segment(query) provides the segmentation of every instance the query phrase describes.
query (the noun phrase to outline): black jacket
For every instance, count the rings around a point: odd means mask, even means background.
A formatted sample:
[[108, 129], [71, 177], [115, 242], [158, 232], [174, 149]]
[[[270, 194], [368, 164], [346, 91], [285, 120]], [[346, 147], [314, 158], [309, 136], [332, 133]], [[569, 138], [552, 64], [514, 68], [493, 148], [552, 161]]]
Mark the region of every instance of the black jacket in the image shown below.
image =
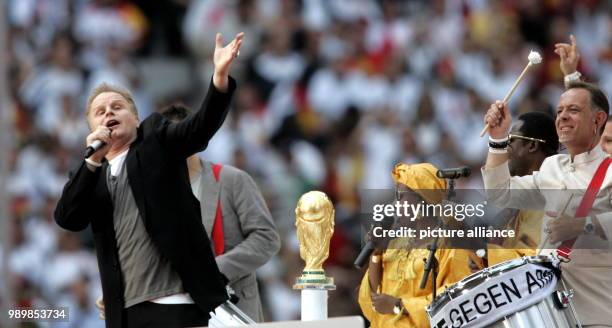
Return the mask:
[[[178, 123], [171, 123], [156, 112], [140, 123], [137, 138], [131, 146], [126, 159], [126, 165], [130, 186], [146, 229], [152, 241], [162, 256], [166, 257], [180, 277], [184, 288], [202, 310], [208, 313], [227, 299], [225, 287], [227, 280], [218, 270], [210, 244], [202, 223], [199, 203], [192, 193], [188, 176], [186, 161], [187, 157], [204, 149], [212, 137], [222, 124], [227, 114], [231, 98], [236, 86], [235, 81], [230, 78], [228, 93], [218, 92], [212, 84], [200, 109], [196, 114]], [[101, 278], [106, 318], [106, 327], [121, 327], [122, 311], [124, 306], [122, 273], [119, 264], [117, 247], [113, 223], [113, 207], [106, 183], [107, 162], [93, 173], [83, 162], [75, 172], [71, 173], [55, 211], [55, 220], [61, 227], [73, 231], [83, 230], [91, 223]]]

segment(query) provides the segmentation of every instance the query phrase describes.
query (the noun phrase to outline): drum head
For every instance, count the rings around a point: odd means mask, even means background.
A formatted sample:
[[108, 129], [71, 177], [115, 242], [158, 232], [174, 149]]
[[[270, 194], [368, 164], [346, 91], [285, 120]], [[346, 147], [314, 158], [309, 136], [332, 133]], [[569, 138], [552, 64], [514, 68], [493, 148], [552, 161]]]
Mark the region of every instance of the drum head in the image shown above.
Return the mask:
[[449, 287], [442, 293], [428, 306], [427, 310], [432, 316], [436, 314], [438, 310], [442, 308], [451, 300], [463, 294], [468, 293], [487, 279], [501, 275], [529, 263], [548, 267], [552, 267], [553, 260], [548, 256], [540, 255], [536, 256], [524, 257], [503, 262], [476, 272], [468, 276]]

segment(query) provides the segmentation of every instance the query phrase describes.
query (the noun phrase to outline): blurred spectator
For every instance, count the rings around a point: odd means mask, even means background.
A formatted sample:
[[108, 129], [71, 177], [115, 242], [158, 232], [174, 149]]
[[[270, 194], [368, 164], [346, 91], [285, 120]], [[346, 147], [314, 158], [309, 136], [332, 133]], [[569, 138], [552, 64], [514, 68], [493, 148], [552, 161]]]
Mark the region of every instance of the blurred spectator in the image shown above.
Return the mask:
[[109, 43], [116, 43], [116, 46], [122, 49], [133, 50], [137, 48], [142, 41], [148, 27], [148, 21], [143, 15], [140, 9], [128, 1], [116, 0], [87, 0], [75, 10], [73, 30], [75, 36], [84, 46], [81, 55], [82, 61], [86, 68], [92, 68], [97, 66], [104, 62], [105, 51]]
[[48, 63], [43, 62], [36, 66], [21, 86], [20, 91], [21, 100], [35, 113], [35, 123], [39, 130], [48, 133], [55, 133], [61, 128], [65, 115], [63, 97], [70, 97], [77, 100], [83, 90], [83, 78], [74, 60], [75, 45], [69, 34], [59, 34], [53, 39]]
[[8, 2], [8, 12], [9, 20], [13, 27], [17, 28], [23, 32], [23, 36], [32, 41], [35, 47], [41, 49], [45, 49], [50, 47], [57, 33], [68, 28], [72, 21], [73, 1], [67, 0], [12, 0]]

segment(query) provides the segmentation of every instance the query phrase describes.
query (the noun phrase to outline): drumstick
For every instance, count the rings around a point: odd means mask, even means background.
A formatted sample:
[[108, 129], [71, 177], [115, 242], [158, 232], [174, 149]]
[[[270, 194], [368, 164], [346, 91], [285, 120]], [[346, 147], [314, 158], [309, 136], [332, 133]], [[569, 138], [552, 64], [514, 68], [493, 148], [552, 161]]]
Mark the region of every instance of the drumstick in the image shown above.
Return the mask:
[[[536, 249], [536, 255], [540, 255], [539, 254], [547, 243], [550, 237], [550, 233], [547, 233], [547, 235], [543, 242], [539, 245], [538, 249]], [[560, 215], [556, 216], [559, 218], [563, 216], [566, 210], [571, 202], [574, 195], [572, 194], [570, 194], [570, 196], [567, 202], [560, 213]]]
[[[512, 95], [519, 84], [524, 78], [531, 67], [538, 64], [542, 62], [542, 58], [539, 53], [535, 51], [531, 51], [528, 56], [528, 63], [525, 67], [522, 72], [515, 81], [511, 88], [502, 101], [503, 103], [507, 103]], [[489, 124], [487, 123], [481, 132], [479, 137], [483, 137], [489, 128]]]

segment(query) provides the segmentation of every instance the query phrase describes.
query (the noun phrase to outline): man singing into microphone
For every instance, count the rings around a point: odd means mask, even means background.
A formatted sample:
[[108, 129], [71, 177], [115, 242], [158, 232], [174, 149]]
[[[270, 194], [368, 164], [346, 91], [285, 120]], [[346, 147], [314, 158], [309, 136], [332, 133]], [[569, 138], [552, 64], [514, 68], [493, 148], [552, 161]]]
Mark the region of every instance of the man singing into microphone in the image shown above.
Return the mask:
[[238, 56], [243, 36], [242, 32], [223, 48], [221, 34], [217, 35], [213, 61], [214, 71], [211, 85], [199, 112], [185, 121], [172, 123], [155, 113], [140, 123], [131, 93], [105, 84], [93, 89], [87, 104], [87, 119], [92, 132], [87, 138], [88, 146], [98, 139], [106, 144], [85, 161], [71, 174], [55, 212], [55, 219], [61, 227], [74, 231], [83, 230], [91, 223], [102, 282], [107, 327], [187, 327], [207, 325], [209, 312], [227, 299], [225, 288], [227, 280], [218, 270], [209, 242], [203, 227], [198, 203], [192, 194], [187, 173], [186, 158], [204, 149], [225, 118], [236, 83], [228, 74], [232, 62]]

